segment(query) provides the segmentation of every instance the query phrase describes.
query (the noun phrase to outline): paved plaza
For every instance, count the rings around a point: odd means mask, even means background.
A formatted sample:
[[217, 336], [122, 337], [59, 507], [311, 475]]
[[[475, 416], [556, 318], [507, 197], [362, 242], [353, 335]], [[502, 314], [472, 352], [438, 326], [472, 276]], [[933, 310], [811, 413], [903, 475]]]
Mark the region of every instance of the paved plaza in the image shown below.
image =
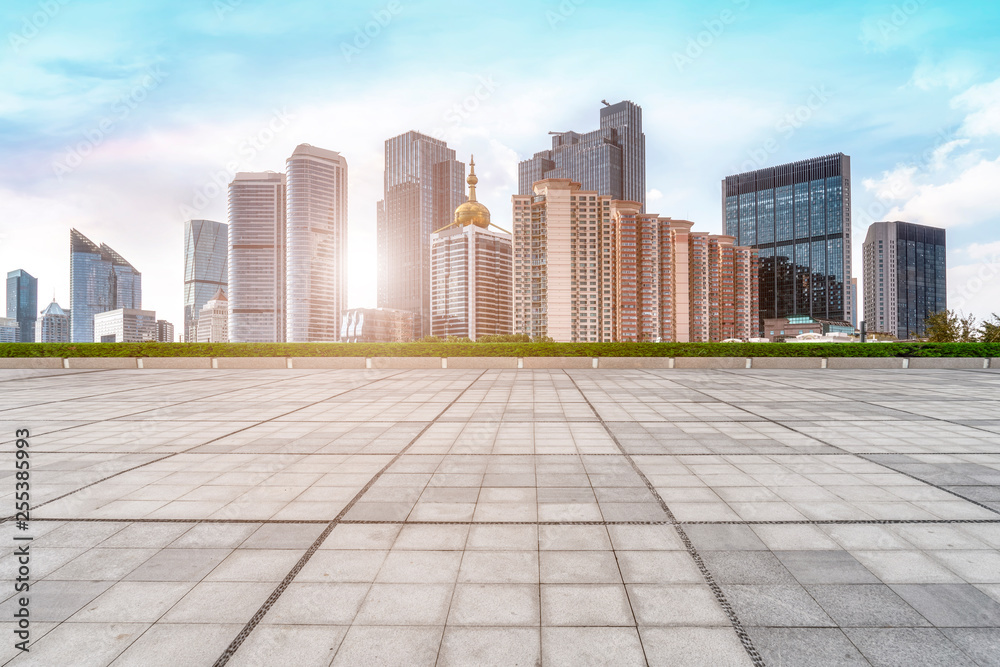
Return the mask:
[[31, 431], [31, 652], [15, 649], [15, 522], [0, 524], [2, 589], [0, 664], [60, 666], [321, 665], [806, 665], [1000, 665], [1000, 371], [982, 370], [143, 370], [0, 370], [2, 517], [13, 515], [15, 430]]

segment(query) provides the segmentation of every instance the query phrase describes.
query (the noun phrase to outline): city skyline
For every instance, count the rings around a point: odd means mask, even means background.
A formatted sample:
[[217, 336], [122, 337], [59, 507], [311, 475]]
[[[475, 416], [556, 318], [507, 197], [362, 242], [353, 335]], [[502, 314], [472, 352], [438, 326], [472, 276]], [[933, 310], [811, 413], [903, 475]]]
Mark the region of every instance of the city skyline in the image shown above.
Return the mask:
[[[816, 11], [809, 22], [824, 27], [824, 49], [814, 49], [785, 2], [766, 7], [736, 1], [715, 7], [592, 2], [418, 11], [403, 5], [362, 49], [353, 44], [357, 34], [381, 8], [276, 7], [266, 2], [192, 10], [153, 5], [115, 10], [64, 5], [32, 39], [8, 47], [0, 65], [8, 86], [0, 142], [11, 159], [0, 168], [0, 199], [6, 214], [0, 240], [3, 270], [24, 269], [39, 278], [39, 293], [68, 304], [69, 275], [60, 250], [38, 239], [59, 238], [74, 226], [120, 250], [145, 272], [146, 301], [171, 322], [182, 322], [183, 262], [160, 249], [181, 246], [185, 219], [224, 219], [229, 164], [242, 172], [274, 168], [301, 142], [334, 147], [351, 162], [351, 306], [375, 306], [375, 211], [382, 188], [383, 140], [412, 129], [445, 139], [461, 155], [477, 153], [487, 201], [504, 203], [517, 188], [516, 163], [536, 153], [547, 132], [591, 128], [599, 100], [632, 100], [643, 107], [647, 166], [647, 210], [695, 220], [706, 231], [718, 230], [718, 183], [726, 175], [842, 151], [854, 159], [854, 255], [858, 258], [867, 223], [893, 218], [949, 229], [949, 306], [985, 317], [1000, 297], [1000, 240], [989, 185], [1000, 171], [1000, 71], [992, 54], [989, 26], [1000, 10], [970, 2], [895, 11], [893, 4], [843, 3]], [[511, 45], [489, 35], [483, 46], [457, 59], [445, 48], [470, 20], [511, 23], [514, 14], [521, 34]], [[570, 48], [580, 36], [618, 27], [636, 36], [614, 58]], [[0, 9], [0, 23], [16, 36], [37, 7], [31, 2], [11, 2]], [[654, 57], [664, 65], [655, 76], [620, 64]], [[559, 80], [546, 73], [563, 64], [581, 75]], [[388, 68], [419, 42], [418, 58]], [[496, 223], [509, 227], [509, 211], [499, 206]], [[275, 48], [249, 53], [279, 34]], [[152, 39], [162, 29], [171, 39]], [[72, 52], [76, 65], [60, 59]]]

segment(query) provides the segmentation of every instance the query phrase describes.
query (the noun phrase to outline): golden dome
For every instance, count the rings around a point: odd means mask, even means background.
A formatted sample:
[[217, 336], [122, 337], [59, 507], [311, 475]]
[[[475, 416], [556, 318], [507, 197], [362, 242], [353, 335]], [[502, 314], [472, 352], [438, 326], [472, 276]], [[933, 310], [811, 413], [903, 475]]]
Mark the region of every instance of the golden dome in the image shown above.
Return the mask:
[[454, 226], [460, 226], [475, 225], [484, 229], [490, 227], [490, 213], [487, 207], [476, 200], [476, 187], [478, 179], [474, 171], [474, 155], [470, 162], [470, 174], [467, 180], [469, 187], [469, 201], [462, 204], [456, 209], [454, 217]]

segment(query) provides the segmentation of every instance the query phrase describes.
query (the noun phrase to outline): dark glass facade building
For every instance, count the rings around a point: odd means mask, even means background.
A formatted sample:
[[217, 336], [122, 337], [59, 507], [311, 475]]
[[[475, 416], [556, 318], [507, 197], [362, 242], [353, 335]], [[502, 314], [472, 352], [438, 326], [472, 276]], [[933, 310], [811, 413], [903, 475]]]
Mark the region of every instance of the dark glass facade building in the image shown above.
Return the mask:
[[105, 244], [97, 245], [75, 229], [71, 229], [71, 256], [70, 279], [71, 305], [71, 342], [94, 342], [94, 315], [104, 312], [121, 309], [141, 309], [141, 274], [119, 254]]
[[722, 181], [723, 233], [736, 237], [736, 245], [757, 248], [759, 252], [759, 298], [760, 320], [796, 316], [808, 316], [824, 320], [851, 321], [853, 308], [850, 286], [851, 276], [850, 157], [840, 153], [727, 177]]
[[195, 342], [197, 338], [198, 317], [202, 308], [220, 288], [228, 292], [228, 226], [222, 223], [205, 220], [190, 220], [185, 223], [184, 255], [185, 259], [184, 292], [184, 342]]
[[533, 195], [532, 184], [545, 179], [568, 179], [581, 184], [582, 190], [591, 191], [614, 199], [638, 202], [644, 211], [646, 190], [645, 179], [645, 136], [642, 130], [642, 108], [629, 101], [603, 107], [600, 112], [600, 129], [589, 133], [565, 132], [553, 133], [551, 149], [537, 153], [531, 158], [519, 163], [519, 195]]
[[37, 279], [32, 276], [25, 271], [20, 269], [7, 273], [6, 317], [18, 321], [18, 342], [35, 342], [35, 327], [38, 313], [37, 302]]
[[412, 131], [385, 141], [385, 172], [384, 199], [378, 203], [377, 221], [378, 267], [378, 308], [410, 311], [415, 314], [414, 328], [417, 339], [431, 334], [431, 234], [451, 223], [455, 209], [467, 199], [464, 190], [465, 164], [457, 160], [455, 152], [443, 141]]
[[946, 230], [907, 222], [875, 222], [869, 227], [863, 247], [863, 264], [865, 299], [865, 319], [868, 330], [891, 334], [902, 340], [926, 335], [926, 318], [933, 314], [947, 309], [946, 250]]

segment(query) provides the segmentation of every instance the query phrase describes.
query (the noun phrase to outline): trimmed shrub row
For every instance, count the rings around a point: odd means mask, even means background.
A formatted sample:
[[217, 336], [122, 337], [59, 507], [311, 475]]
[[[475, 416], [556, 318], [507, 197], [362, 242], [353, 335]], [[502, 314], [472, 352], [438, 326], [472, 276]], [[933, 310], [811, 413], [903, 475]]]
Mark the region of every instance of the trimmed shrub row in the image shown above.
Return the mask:
[[0, 344], [0, 357], [346, 357], [544, 357], [548, 356], [569, 357], [581, 356], [594, 357], [981, 357], [1000, 358], [1000, 343], [881, 343], [859, 344], [802, 343], [768, 344], [734, 343], [448, 343], [192, 343], [149, 343], [92, 343], [48, 344], [42, 343]]

